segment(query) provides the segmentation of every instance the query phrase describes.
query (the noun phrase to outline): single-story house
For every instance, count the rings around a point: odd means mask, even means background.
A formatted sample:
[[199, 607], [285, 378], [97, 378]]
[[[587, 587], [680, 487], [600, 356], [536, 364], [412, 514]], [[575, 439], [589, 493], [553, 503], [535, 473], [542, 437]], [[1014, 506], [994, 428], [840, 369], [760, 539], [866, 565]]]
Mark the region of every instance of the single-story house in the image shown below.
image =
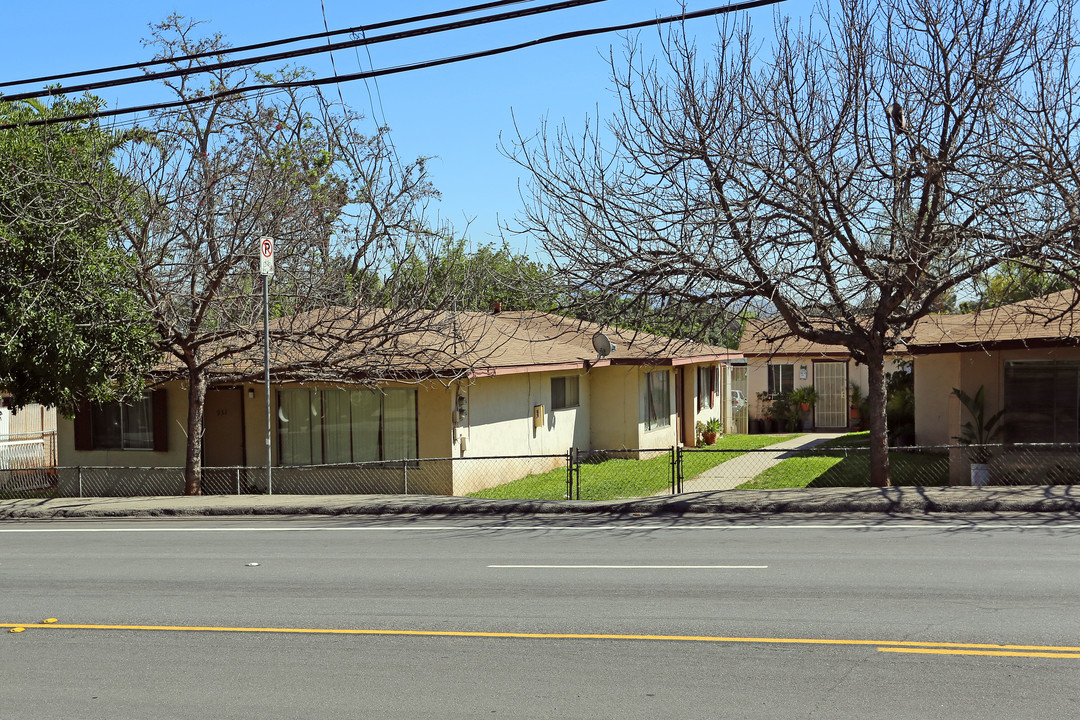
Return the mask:
[[[963, 424], [972, 420], [952, 392], [957, 387], [973, 397], [981, 387], [984, 394], [984, 415], [988, 418], [1003, 409], [1002, 432], [997, 443], [1077, 443], [1080, 439], [1080, 311], [1076, 294], [1070, 289], [1044, 297], [969, 314], [928, 316], [915, 325], [907, 346], [915, 365], [915, 432], [918, 445], [956, 445]], [[998, 453], [991, 463], [991, 482], [1073, 482], [1080, 474], [1076, 453], [1027, 450]], [[966, 484], [971, 480], [961, 452], [954, 450], [949, 479], [955, 484]]]
[[[694, 444], [696, 422], [715, 417], [731, 428], [730, 363], [742, 356], [727, 349], [605, 327], [539, 312], [460, 313], [460, 330], [471, 350], [424, 375], [413, 369], [374, 387], [299, 379], [272, 385], [271, 443], [273, 492], [297, 491], [318, 465], [319, 489], [326, 492], [399, 492], [461, 495], [556, 467], [569, 449], [647, 450]], [[71, 493], [76, 481], [74, 468], [86, 466], [180, 468], [184, 463], [188, 394], [181, 381], [171, 381], [149, 392], [140, 403], [85, 408], [74, 419], [57, 421], [62, 493]], [[212, 383], [206, 401], [203, 459], [205, 491], [264, 490], [266, 434], [264, 386], [260, 382]], [[533, 460], [493, 465], [459, 460], [499, 456], [535, 456]], [[370, 478], [357, 490], [357, 471], [339, 466], [366, 462]], [[615, 346], [604, 357], [598, 353], [593, 340], [601, 333]], [[85, 494], [134, 494], [130, 483]], [[180, 477], [170, 486], [170, 491], [182, 492]]]
[[781, 318], [757, 318], [746, 321], [739, 348], [747, 363], [747, 385], [751, 433], [766, 417], [770, 398], [774, 395], [807, 386], [815, 388], [818, 399], [813, 409], [812, 424], [815, 429], [823, 431], [842, 431], [849, 428], [853, 422], [849, 410], [850, 385], [855, 384], [865, 398], [867, 385], [867, 368], [852, 359], [850, 351], [843, 346], [821, 344], [795, 337]]

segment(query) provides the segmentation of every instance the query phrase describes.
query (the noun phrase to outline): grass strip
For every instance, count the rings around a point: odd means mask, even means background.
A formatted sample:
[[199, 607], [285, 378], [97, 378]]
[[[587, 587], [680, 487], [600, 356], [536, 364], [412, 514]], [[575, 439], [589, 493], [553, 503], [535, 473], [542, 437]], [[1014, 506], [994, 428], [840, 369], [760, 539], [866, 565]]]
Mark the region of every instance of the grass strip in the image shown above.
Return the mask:
[[[736, 489], [758, 489], [844, 487], [868, 487], [870, 482], [869, 437], [868, 432], [858, 432], [832, 439], [766, 469], [752, 480], [742, 484]], [[890, 481], [893, 486], [944, 486], [949, 484], [949, 459], [943, 454], [890, 450], [889, 455]]]
[[[582, 500], [608, 500], [612, 499], [645, 497], [669, 490], [671, 481], [671, 451], [659, 451], [660, 455], [647, 459], [610, 458], [597, 461], [583, 462], [581, 466], [580, 495]], [[547, 472], [526, 477], [469, 494], [469, 497], [493, 499], [522, 499], [553, 500], [566, 499], [566, 467], [560, 467]], [[688, 453], [683, 456], [684, 480], [688, 481], [710, 468], [744, 454], [740, 451], [757, 449], [790, 439], [798, 435], [728, 435], [719, 439], [710, 449], [730, 449], [734, 452], [714, 453]]]

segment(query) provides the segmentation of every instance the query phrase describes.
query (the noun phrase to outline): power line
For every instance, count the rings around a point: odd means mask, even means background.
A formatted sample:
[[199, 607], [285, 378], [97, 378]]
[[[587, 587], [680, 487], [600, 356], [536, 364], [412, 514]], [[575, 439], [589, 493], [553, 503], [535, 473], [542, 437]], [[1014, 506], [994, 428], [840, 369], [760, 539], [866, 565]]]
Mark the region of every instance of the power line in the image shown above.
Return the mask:
[[327, 84], [376, 77], [429, 68], [497, 55], [559, 41], [594, 35], [638, 29], [649, 26], [702, 18], [777, 4], [786, 0], [753, 0], [726, 6], [614, 26], [566, 32], [508, 46], [417, 63], [328, 78], [319, 78], [241, 87], [177, 101], [117, 109], [91, 113], [0, 125], [0, 130], [108, 117], [157, 110], [164, 110], [204, 103], [223, 98], [255, 92], [306, 87], [316, 87]]
[[165, 79], [282, 60], [286, 60], [364, 45], [387, 42], [433, 34], [578, 7], [607, 1], [603, 0], [564, 0], [556, 3], [460, 21], [385, 34], [369, 38], [365, 37], [323, 45], [203, 65], [81, 84], [59, 89], [53, 88], [5, 95], [1, 98], [9, 102], [50, 96], [62, 93], [67, 94], [84, 92]]
[[42, 82], [52, 82], [77, 77], [150, 67], [175, 62], [181, 62], [226, 54], [243, 52], [344, 34], [364, 32], [448, 17], [533, 1], [531, 0], [494, 0], [489, 2], [443, 11], [320, 33], [311, 34], [206, 52], [108, 67], [21, 80], [0, 82], [0, 88]]
[[[325, 8], [325, 0], [320, 0], [320, 4], [324, 28], [328, 34], [329, 32]], [[336, 63], [333, 54], [333, 50], [328, 51], [334, 76], [337, 77]], [[340, 82], [337, 85], [337, 92], [339, 96], [339, 100], [344, 107], [345, 103], [341, 89]], [[328, 46], [331, 44], [328, 37]]]

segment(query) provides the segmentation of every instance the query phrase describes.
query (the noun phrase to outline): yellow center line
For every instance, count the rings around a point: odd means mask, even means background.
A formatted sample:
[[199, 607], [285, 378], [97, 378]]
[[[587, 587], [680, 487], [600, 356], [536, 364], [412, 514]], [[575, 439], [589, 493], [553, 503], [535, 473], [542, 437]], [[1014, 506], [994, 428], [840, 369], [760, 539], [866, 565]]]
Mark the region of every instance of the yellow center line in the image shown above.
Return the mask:
[[962, 649], [924, 648], [878, 647], [878, 652], [930, 654], [951, 655], [969, 655], [1015, 657], [1047, 658], [1062, 659], [1080, 659], [1080, 654], [1073, 653], [1045, 652], [999, 651]]
[[631, 634], [569, 633], [531, 633], [509, 632], [322, 628], [289, 628], [153, 625], [30, 623], [0, 623], [0, 628], [155, 631], [349, 635], [535, 639], [619, 640], [762, 644], [828, 645], [843, 646], [876, 646], [879, 652], [910, 652], [917, 653], [1002, 655], [1024, 657], [1080, 658], [1080, 647], [1070, 646], [1010, 645], [970, 643], [803, 638]]

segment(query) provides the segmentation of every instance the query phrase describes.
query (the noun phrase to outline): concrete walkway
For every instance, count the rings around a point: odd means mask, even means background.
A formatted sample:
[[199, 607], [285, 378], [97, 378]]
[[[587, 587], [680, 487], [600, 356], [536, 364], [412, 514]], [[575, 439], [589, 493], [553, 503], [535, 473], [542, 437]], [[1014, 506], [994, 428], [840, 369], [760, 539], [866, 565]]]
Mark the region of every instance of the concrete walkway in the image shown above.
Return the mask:
[[751, 480], [765, 470], [794, 455], [800, 450], [804, 450], [845, 434], [846, 433], [806, 433], [795, 438], [778, 443], [759, 450], [752, 451], [717, 465], [692, 479], [684, 481], [684, 491], [689, 492], [733, 489]]

